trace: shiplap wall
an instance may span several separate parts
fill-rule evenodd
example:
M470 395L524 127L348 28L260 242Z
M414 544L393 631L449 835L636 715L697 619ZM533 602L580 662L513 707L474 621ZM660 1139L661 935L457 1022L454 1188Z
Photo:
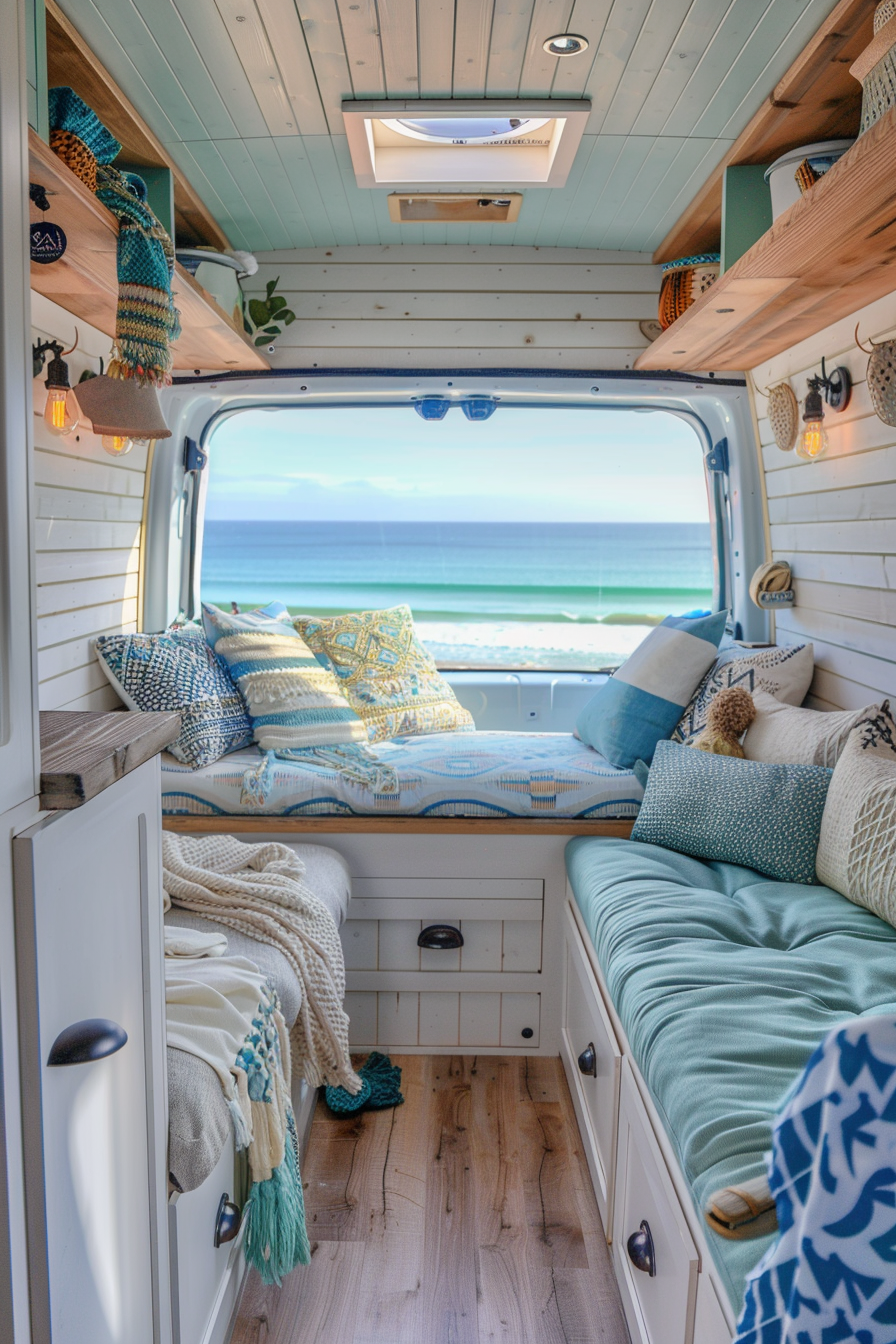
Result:
M896 337L896 292L753 371L767 491L772 556L790 561L793 568L796 605L776 618L777 634L781 644L811 638L817 657L812 701L820 708L858 708L896 693L896 428L885 425L873 412L866 379L868 356L853 341L857 322L862 341ZM848 367L855 383L851 401L844 413L826 412L825 424L830 438L830 451L822 461L805 462L776 448L767 417L765 390L787 378L802 405L808 375L819 371L822 354L829 370L840 363Z
M41 709L107 709L120 704L105 678L89 645L96 634L136 630L138 615L139 552L146 462L146 451L137 449L118 461L103 451L99 437L80 427L66 438L49 434L42 419L46 393L43 374L34 383L34 498L36 559L39 701ZM32 294L32 339L59 339L66 348L74 342L75 323L70 314L40 296ZM98 356L108 358L110 338L79 322L77 351L66 357L73 385L87 366L98 372Z
M627 369L647 343L638 326L640 319L656 319L660 272L643 253L496 246L390 246L386 245L260 253L258 274L244 283L248 292L262 294L267 281L279 278L279 289L297 316L276 341L273 367L477 367L486 368Z

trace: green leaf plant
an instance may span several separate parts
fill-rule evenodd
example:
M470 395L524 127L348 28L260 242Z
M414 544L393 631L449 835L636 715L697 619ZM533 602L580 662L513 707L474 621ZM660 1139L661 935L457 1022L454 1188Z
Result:
M244 323L246 331L253 337L255 346L269 345L282 334L283 329L295 320L296 315L287 305L286 300L275 292L279 282L278 278L267 282L265 299L251 298L248 302Z

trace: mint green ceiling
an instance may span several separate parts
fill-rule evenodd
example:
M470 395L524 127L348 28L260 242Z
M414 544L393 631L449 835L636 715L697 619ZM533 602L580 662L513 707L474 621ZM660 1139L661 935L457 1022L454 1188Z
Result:
M340 244L482 242L649 251L656 246L828 13L835 0L61 0L62 8L129 96L226 231L234 246L260 251ZM515 225L397 225L389 221L385 191L356 187L339 107L344 98L483 97L589 97L594 107L566 187L528 190ZM543 39L565 30L586 36L591 44L586 54L561 59L544 54Z

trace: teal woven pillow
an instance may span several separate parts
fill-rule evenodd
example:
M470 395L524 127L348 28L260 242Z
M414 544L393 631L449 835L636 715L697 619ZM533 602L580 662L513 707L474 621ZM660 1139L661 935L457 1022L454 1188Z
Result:
M651 843L698 858L737 864L779 880L807 884L816 882L816 861L822 816L832 771L819 766L771 764L715 755L664 740L657 745L640 811L631 839Z

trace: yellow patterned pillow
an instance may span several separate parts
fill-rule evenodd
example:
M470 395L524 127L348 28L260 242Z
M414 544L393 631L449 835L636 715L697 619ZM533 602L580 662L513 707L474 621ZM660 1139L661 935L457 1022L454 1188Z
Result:
M391 609L328 617L296 616L293 625L317 657L330 665L348 702L365 723L371 743L396 737L474 729L471 714L461 707L448 683L440 676L433 659L415 634L411 609L404 605Z

